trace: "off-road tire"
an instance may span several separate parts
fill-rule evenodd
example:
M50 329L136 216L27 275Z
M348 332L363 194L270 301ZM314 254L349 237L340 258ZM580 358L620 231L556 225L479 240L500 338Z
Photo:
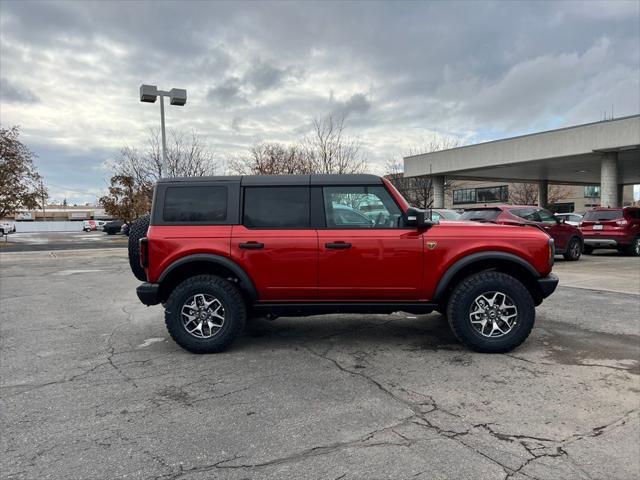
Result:
M636 237L631 243L625 250L625 254L632 256L640 256L640 237Z
M133 222L130 227L128 241L128 254L130 267L135 277L141 281L147 281L146 274L143 268L140 264L140 253L139 240L145 237L147 233L150 221L149 215L144 215Z
M582 252L582 248L581 243L579 238L573 236L570 240L567 246L566 252L563 254L563 258L568 261L578 261L580 258Z
M449 299L447 310L447 316L451 330L459 341L474 351L486 353L504 353L513 350L525 341L534 326L535 318L535 306L531 295L524 285L512 276L500 272L488 271L471 275L460 282L453 291ZM518 312L517 320L511 331L503 336L495 338L483 337L473 326L470 319L470 310L475 299L480 295L491 291L503 292L513 300Z
M590 255L593 254L594 249L593 247L588 245L584 245L583 247L583 251L582 253L586 255Z
M238 289L230 281L214 275L198 275L185 280L174 289L167 300L165 306L165 323L168 331L174 341L187 351L198 354L215 353L222 351L228 347L244 329L246 320L246 306ZM218 299L224 308L224 323L219 332L211 338L201 339L189 334L183 326L181 310L186 301L192 296L201 293L210 295Z

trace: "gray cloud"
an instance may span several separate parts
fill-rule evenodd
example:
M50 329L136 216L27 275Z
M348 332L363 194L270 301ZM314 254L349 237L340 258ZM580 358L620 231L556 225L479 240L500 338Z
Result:
M142 143L147 128L158 124L157 108L136 101L139 83L188 89L190 102L183 108L167 108L167 122L170 127L199 130L219 155L237 155L257 139L287 142L297 139L315 117L331 113L347 114L350 132L360 138L373 163L381 164L390 155L400 155L432 131L459 136L470 142L600 119L601 111L614 105L616 117L640 111L640 3L623 1L547 2L377 2L373 3L277 2L31 2L3 2L0 44L3 74L0 103L3 123L21 124L26 140L57 153L56 158L71 182L75 177L79 191L92 183L79 155L60 161L66 151L116 151L119 145ZM43 168L49 160L41 155Z
M30 103L39 102L40 100L37 96L28 89L20 87L10 82L5 78L0 78L0 101L10 103Z
M248 103L241 91L241 83L239 78L235 77L232 77L225 80L224 82L217 86L212 88L208 91L207 98L222 107L228 107L234 105Z
M362 93L354 94L347 100L339 103L338 107L333 112L347 117L353 114L360 115L365 113L371 108L371 104L366 95Z
M258 91L267 90L281 85L282 81L288 73L290 69L282 69L270 64L264 62L260 62L249 69L244 77L245 82L251 85Z

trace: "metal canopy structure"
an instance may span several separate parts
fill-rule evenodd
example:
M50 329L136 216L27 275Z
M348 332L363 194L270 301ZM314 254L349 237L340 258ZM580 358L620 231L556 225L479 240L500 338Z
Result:
M627 117L581 125L435 152L404 157L404 173L409 177L433 175L436 187L445 178L521 182L541 182L543 197L549 183L581 185L602 185L602 190L612 197L606 199L608 204L619 204L617 192L621 185L640 184L640 114ZM436 199L442 196L435 192Z

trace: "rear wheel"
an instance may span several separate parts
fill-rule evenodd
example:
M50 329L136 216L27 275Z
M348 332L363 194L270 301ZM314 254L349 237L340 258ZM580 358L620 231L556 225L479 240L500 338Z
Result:
M594 249L593 247L588 245L585 245L584 244L582 253L586 255L590 255L593 253Z
M140 264L140 251L139 240L145 237L147 233L150 221L149 215L144 215L132 223L129 230L128 245L128 252L130 267L134 275L139 281L147 281L145 270Z
M582 251L582 246L580 240L575 237L570 240L566 251L563 255L564 259L568 261L576 261L580 258Z
M640 256L640 237L634 239L632 243L627 247L626 252L628 255L635 256Z
M447 312L450 327L458 340L475 351L490 353L501 353L511 351L525 341L533 328L535 317L535 307L531 295L521 282L506 274L498 272L481 272L467 277L455 288L450 297Z
M191 352L200 354L220 352L228 347L243 330L246 319L246 309L243 299L236 287L225 279L212 275L198 275L181 282L170 295L166 302L165 309L165 321L167 329L174 340L183 348Z

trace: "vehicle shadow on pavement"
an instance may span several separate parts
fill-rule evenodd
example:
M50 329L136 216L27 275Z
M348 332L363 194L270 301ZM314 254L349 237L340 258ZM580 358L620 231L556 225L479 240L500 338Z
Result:
M401 314L395 314L391 316L379 315L328 315L320 317L293 317L279 318L273 321L262 319L250 319L243 336L239 338L231 348L236 349L251 349L260 346L267 346L282 342L300 344L332 342L337 348L341 345L347 346L356 343L369 345L374 348L397 346L411 348L451 350L459 350L463 348L456 339L450 329L445 318L439 314L435 314L417 316Z

